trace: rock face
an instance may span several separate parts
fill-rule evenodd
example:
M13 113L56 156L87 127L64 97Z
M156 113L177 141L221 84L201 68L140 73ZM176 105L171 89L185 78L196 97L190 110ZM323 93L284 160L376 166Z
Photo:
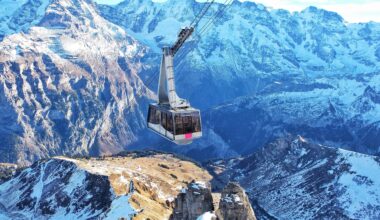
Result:
M177 197L175 201L173 213L170 218L172 220L181 220L210 219L217 220L215 219L224 220L256 220L256 218L248 198L243 189L236 183L231 182L223 189L219 204L219 209L217 210L215 216L214 207L215 202L213 199L210 186L209 188L203 183L192 181L187 187L187 189L182 189L181 193Z
M14 175L15 175L17 169L17 165L15 164L10 164L0 163L0 184L6 180L10 178Z
M184 93L196 106L209 107L243 95L254 95L262 89L275 86L277 82L295 82L299 85L312 81L314 77L328 77L343 74L352 75L379 71L380 67L378 55L380 25L376 23L347 24L339 14L314 7L310 7L300 12L294 13L284 10L274 10L250 1L234 1L223 13L223 14L207 32L201 34L201 41L196 38L190 40L180 54L181 67L176 68L182 73L177 77L179 93ZM205 4L194 0L155 2L148 0L132 0L123 2L114 6L99 6L102 16L116 24L130 31L132 35L160 53L160 46L174 42L181 27L189 24ZM208 12L206 16L210 17L225 5L216 2ZM205 19L199 24L200 28L210 20ZM193 48L186 59L181 56L187 52ZM297 89L297 84L291 87Z
M380 24L375 22L355 24L349 24L337 13L312 7L296 13L291 13L285 10L274 10L249 1L234 1L210 30L202 35L201 40L191 39L187 44L177 60L176 77L178 92L202 110L204 138L187 147L184 153L199 160L250 154L263 145L287 134L300 134L319 143L332 145L367 154L376 154L380 152L379 144L380 130L379 120L380 105L378 101L380 80ZM148 45L152 49L152 53L160 53L160 46L174 42L179 28L189 24L205 4L192 0L180 1L170 0L158 3L147 0L136 1L132 0L113 6L99 5L99 12L108 20L128 30L130 34ZM151 55L157 59L152 64L152 69L145 69L141 74L150 74L155 68L158 72L159 56ZM214 4L207 15L211 17L223 4ZM187 57L181 55L191 50ZM243 100L235 98L245 96Z
M314 142L333 147L335 146L349 150L367 154L376 155L380 150L379 145L380 119L380 103L376 100L380 93L380 73L363 74L363 75L349 79L320 79L319 83L309 82L302 85L286 82L268 87L266 93L251 97L240 98L219 107L207 110L202 118L204 125L204 137L210 138L204 138L193 144L191 148L187 148L192 156L200 160L219 157L231 156L233 152L237 154L244 155L252 153L266 144L289 134L298 134ZM203 155L209 155L206 159ZM278 91L269 91L274 89Z
M187 189L183 189L176 199L175 202L173 213L170 218L172 220L195 220L204 213L209 212L214 210L212 194L211 193L211 188L202 183L192 181L188 186Z
M229 181L236 181L245 189L249 196L258 219L380 219L380 158L363 154L328 147L311 143L301 137L294 138L290 137L279 139L270 143L250 156L223 161L217 161L210 166L214 174L213 185L222 187ZM224 182L220 186L218 182Z
M126 199L126 197L117 197L111 187L110 182L106 176L95 175L80 169L73 162L55 159L44 162L38 162L21 172L15 177L0 185L0 219L51 219L62 218L62 216L68 216L74 219L105 218L110 214L121 211L115 205L119 202ZM126 202L124 209L129 210L132 215L134 211Z
M373 23L348 24L336 13L310 7L301 12L293 13L283 10L270 10L262 5L251 2L234 1L210 31L203 35L201 41L192 39L186 44L176 60L176 81L179 94L203 110L205 138L187 148L185 153L198 159L207 160L211 157L228 157L250 153L264 144L285 133L302 134L321 143L334 143L362 153L375 154L379 152L379 79L380 24ZM159 70L161 46L174 42L179 28L190 23L205 4L194 0L157 2L149 0L129 0L115 6L98 5L89 0L3 0L0 12L0 140L0 161L23 164L29 164L41 158L62 154L87 155L111 154L132 146L170 145L145 133L145 116L148 100L155 97L143 82L148 82ZM207 18L224 6L214 3ZM243 96L254 97L247 101L233 100ZM184 56L191 49L191 54ZM221 106L210 110L214 106Z
M221 196L220 202L219 204L219 208L216 213L218 219L223 220L256 220L254 212L249 201L248 197L245 193L244 189L240 187L238 183L230 182L223 190Z
M129 219L134 216L138 219L168 219L172 212L171 204L181 188L186 186L193 179L203 182L209 182L211 178L207 171L192 162L177 158L169 154L162 154L151 152L144 152L143 154L133 153L124 156L95 158L75 158L59 157L45 161L38 161L32 166L23 170L0 185L0 220L15 220L34 219L38 220L55 219L76 219L80 220L95 219L108 219L113 220L123 218Z
M117 153L127 145L137 140L138 132L145 126L143 112L138 106L154 96L146 88L137 74L143 66L140 61L147 49L129 35L121 28L100 17L93 1L47 0L42 2L36 1L28 1L23 5L14 4L17 13L21 11L39 12L38 16L30 12L32 22L25 23L25 32L5 36L0 42L0 137L1 141L0 152L0 161L22 164L29 164L41 158L57 155L93 155ZM22 19L29 14L23 12ZM20 25L20 21L14 25Z

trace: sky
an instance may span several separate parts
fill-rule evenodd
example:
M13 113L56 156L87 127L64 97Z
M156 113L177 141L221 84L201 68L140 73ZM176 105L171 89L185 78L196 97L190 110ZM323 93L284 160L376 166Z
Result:
M367 22L372 21L380 22L380 0L244 0L247 1L253 1L257 3L261 3L266 6L278 9L279 8L286 9L293 12L296 11L300 11L309 6L314 6L339 13L345 20L351 23L363 22ZM117 4L123 0L94 0L97 2L103 4ZM166 0L152 0L157 2ZM223 2L226 0L216 0L219 2ZM200 1L207 1L205 0L197 0Z

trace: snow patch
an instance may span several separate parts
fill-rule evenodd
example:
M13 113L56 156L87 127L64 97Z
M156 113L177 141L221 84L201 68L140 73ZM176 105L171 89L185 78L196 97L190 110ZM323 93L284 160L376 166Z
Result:
M349 170L340 176L338 181L344 194L338 198L344 209L347 210L347 215L352 218L367 219L360 215L360 214L372 209L376 206L380 206L380 195L377 193L380 188L380 164L372 157L362 154L339 149L341 159L344 159L345 163L351 166Z
M211 220L217 217L216 216L214 213L210 212L207 212L203 214L196 219L199 220Z
M110 210L106 215L104 219L107 220L122 219L120 218L132 219L132 218L136 213L136 211L134 210L129 202L129 200L131 196L129 195L125 195L127 196L121 196L113 200Z

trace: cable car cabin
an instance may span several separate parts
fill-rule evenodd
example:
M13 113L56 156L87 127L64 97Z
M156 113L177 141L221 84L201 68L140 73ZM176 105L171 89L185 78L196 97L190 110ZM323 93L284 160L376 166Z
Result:
M193 140L202 137L201 124L200 111L191 107L189 107L182 109L171 109L169 105L150 104L148 114L148 121L147 125L150 129L172 141L179 145L190 144Z

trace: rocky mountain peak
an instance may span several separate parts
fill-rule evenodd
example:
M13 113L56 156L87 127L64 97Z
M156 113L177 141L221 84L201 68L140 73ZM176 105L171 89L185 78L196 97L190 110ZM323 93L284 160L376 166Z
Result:
M222 191L221 198L219 204L219 208L216 213L216 214L220 220L227 220L231 219L242 220L256 220L254 212L249 201L249 199L244 190L238 183L234 182L229 182Z
M209 220L213 219L226 220L230 219L243 220L256 220L256 218L248 198L243 188L241 188L239 184L235 182L231 182L225 186L219 198L218 193L212 196L210 185L205 183L192 181L192 182L188 184L187 188L182 189L180 193L175 200L173 213L170 218L172 220L189 220L198 219L203 220L207 219ZM214 211L214 204L219 204L218 210Z
M338 13L331 11L330 11L315 7L316 6L310 6L301 11L301 14L311 20L314 18L315 19L320 19L324 21L325 22L338 22L340 23L344 21L343 17L341 17Z
M328 147L294 139L278 140L271 143L272 147L265 147L263 152L259 150L250 156L221 163L217 162L213 164L213 169L218 175L214 182L221 181L225 183L229 181L237 181L246 190L258 218L271 219L311 219L320 218L349 219L362 218L377 219L380 213L371 207L379 207L379 194L376 188L380 186L380 178L379 173L380 165L378 157ZM282 145L277 148L273 145Z
M57 157L53 159L39 161L1 183L2 168L3 164L0 164L0 219L4 220L15 219L56 219L67 218L80 220L85 219L116 219L125 218L129 219L135 216L139 219L168 219L173 210L171 204L184 187L194 179L189 190L193 196L198 198L197 202L201 202L201 199L209 188L205 185L211 178L208 172L192 162L180 159L170 154L148 153L143 154L128 154L124 156L93 158L77 158Z
M49 217L53 218L57 217L63 213L70 214L76 218L94 218L107 211L115 197L114 192L110 190L110 182L105 176L94 175L77 168L75 164L71 162L57 159L51 159L53 160L36 162L33 166L24 170L17 175L0 186L0 214L5 215L6 219L25 219L30 218L39 219Z
M211 193L211 189L206 183L191 181L193 182L189 183L186 189L182 189L181 193L178 196L175 201L173 213L170 218L172 220L190 220L195 219L200 216L204 213L209 212L214 210L212 194Z
M0 40L1 42L4 36L8 35L22 31L26 32L32 25L37 25L44 15L45 10L51 1L47 0L3 0L1 2L2 6L0 10Z
M140 61L146 52L147 48L134 39L124 30L101 17L93 1L77 0L53 0L45 8L39 8L42 18L39 24L29 28L28 32L8 35L0 43L0 67L2 71L0 75L0 121L3 126L0 130L0 137L5 137L0 157L2 161L29 164L41 158L54 155L70 154L74 155L89 154L94 155L116 153L124 149L127 144L136 141L138 130L144 127L143 113L138 106L154 96L152 92L146 88L138 74L143 66ZM33 5L28 5L32 11Z

